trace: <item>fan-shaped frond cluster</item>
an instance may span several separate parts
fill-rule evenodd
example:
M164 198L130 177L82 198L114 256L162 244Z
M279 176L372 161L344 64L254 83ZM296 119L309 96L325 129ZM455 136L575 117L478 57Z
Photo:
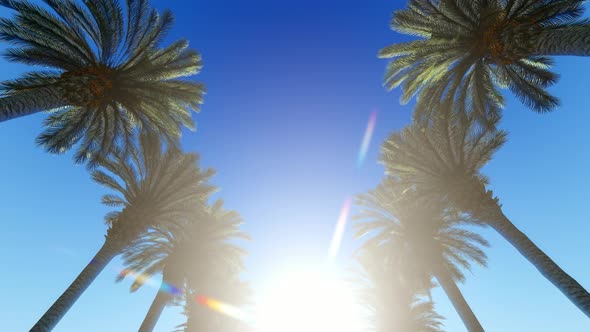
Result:
M101 160L99 164L102 169L93 171L93 177L96 182L112 190L117 193L103 196L103 203L110 206L123 208L112 212L106 216L106 222L110 226L109 235L116 236L131 240L150 227L173 224L180 219L187 219L198 210L216 189L207 182L215 173L213 169L200 170L198 163L198 154L185 154L173 147L163 148L162 142L157 135L149 134L140 136L139 143L126 153L116 148L108 158Z
M117 145L126 146L132 144L139 130L156 133L171 145L177 140L183 127L193 128L191 109L198 110L204 89L201 84L179 79L199 72L201 65L200 55L188 48L188 41L181 40L163 48L158 46L174 22L172 15L168 10L160 14L150 6L148 0L127 0L125 11L116 0L93 1L57 0L43 0L43 5L23 0L1 0L0 4L16 11L14 17L0 19L0 39L14 45L3 54L7 60L46 68L1 84L3 95L0 99L0 122L41 111L52 111L45 121L46 130L38 137L38 143L51 152L61 153L80 143L75 158L77 162L92 161L105 157Z
M392 45L381 50L380 57L393 59L386 70L385 85L391 89L401 86L403 91L402 102L408 102L412 97L417 96L416 118L428 118L431 110L441 103L465 112L477 113L482 123L495 116L505 103L500 88L509 88L528 107L539 112L550 111L558 105L558 100L545 90L557 81L558 76L549 70L553 63L547 56L564 54L579 55L590 55L590 24L581 18L584 0L472 0L409 0L406 8L395 12L391 25L393 29L401 33L418 37L417 40Z
M455 202L468 202L479 205L481 198L473 195L478 192L485 192L485 186L489 180L480 172L485 164L491 160L493 154L506 142L507 132L493 129L499 118L491 122L492 126L479 126L474 117L461 112L456 112L448 108L441 108L432 114L429 122L415 122L405 128L400 132L393 133L382 145L380 160L389 175L398 178L403 186L415 188L423 193L445 197L449 195L453 196Z
M246 254L245 250L231 242L237 239L248 239L247 235L238 228L242 222L240 216L234 211L224 210L222 201L218 201L210 207L194 209L193 213L175 221L153 227L150 231L139 237L125 250L123 257L127 268L141 276L137 278L131 287L132 291L137 290L149 277L163 272L165 281L183 290L185 282L200 291L205 290L230 276L234 277L244 270L242 258Z
M437 314L431 301L426 301L410 280L403 278L404 270L384 252L370 251L365 250L357 257L360 265L359 278L355 281L362 303L368 312L369 331L380 332L398 331L403 332L443 332L442 323L443 317Z
M239 274L244 270L243 259L246 253L244 249L235 244L236 240L243 239L248 240L249 236L239 229L242 221L237 212L225 210L222 201L218 200L211 206L195 209L195 213L173 222L152 227L148 232L137 238L124 251L123 258L128 272L133 271L136 279L131 286L131 291L135 291L156 274L162 274L164 283L169 290L174 290L168 300L179 304L184 296L186 313L188 318L187 323L178 327L182 330L194 331L196 326L201 330L216 330L221 327L234 325L225 317L219 317L207 308L196 306L199 296L210 297L238 305L248 297L248 285L239 280ZM121 280L129 273L122 273L117 280Z
M402 192L403 188L395 179L387 178L377 188L359 196L356 203L362 209L355 219L360 221L355 225L357 237L367 237L361 248L368 251L387 253L395 258L396 263L406 275L407 279L417 283L415 287L424 289L428 287L436 270L442 267L448 270L455 281L464 282L463 270L469 270L472 262L485 266L487 257L481 247L488 247L488 242L479 235L464 228L463 226L477 224L478 221L446 207L441 200L425 199L416 193Z

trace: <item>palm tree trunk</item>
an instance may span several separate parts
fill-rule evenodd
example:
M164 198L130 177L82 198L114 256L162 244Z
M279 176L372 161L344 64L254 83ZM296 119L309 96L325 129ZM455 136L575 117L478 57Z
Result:
M57 87L53 86L45 86L43 87L37 87L6 96L0 98L0 122L9 120L33 114L39 112L67 106L67 102L65 101Z
M67 289L39 320L32 328L29 332L42 332L51 331L65 315L77 300L109 263L120 251L120 246L116 245L113 240L107 239L104 244L94 257L90 262Z
M152 303L146 316L138 332L150 332L154 329L159 318L165 307L171 299L171 295L165 292L161 287Z
M577 24L566 27L547 29L538 37L535 55L560 55L583 56L590 56L590 24Z
M477 211L474 216L485 221L495 230L509 242L530 262L535 266L540 273L556 287L574 304L590 318L590 295L586 289L562 269L546 254L508 219L495 201L487 202L486 211Z
M466 301L461 292L453 280L448 270L444 267L439 267L436 271L435 277L452 303L463 322L469 332L483 332L484 330L477 318Z

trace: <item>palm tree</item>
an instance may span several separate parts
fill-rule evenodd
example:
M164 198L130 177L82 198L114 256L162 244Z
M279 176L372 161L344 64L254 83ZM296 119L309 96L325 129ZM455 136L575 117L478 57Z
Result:
M170 146L165 152L157 135L142 135L137 147L130 150L129 155L116 148L109 157L100 161L100 165L107 171L95 170L92 177L97 182L121 195L106 194L101 201L108 206L123 208L106 215L106 221L108 228L104 244L95 256L74 281L33 327L31 331L51 331L110 261L135 239L150 228L171 223L194 213L198 204L202 204L215 189L206 182L215 174L212 169L201 170L198 165L198 156L194 154L184 154Z
M234 276L228 275L216 282L209 285L206 290L210 297L204 297L199 290L200 288L197 282L194 287L189 286L186 293L185 312L187 319L185 323L179 326L177 332L223 331L226 332L241 332L250 331L251 326L247 325L249 321L239 320L243 317L232 317L229 313L219 312L203 305L203 299L212 298L225 304L230 304L232 307L241 308L250 304L252 292L247 282L238 279Z
M481 168L491 159L494 152L502 146L506 139L506 133L489 127L481 127L473 117L461 112L455 112L448 108L442 107L433 116L429 123L415 123L405 128L401 132L392 134L383 145L380 158L390 176L398 177L406 188L416 188L425 195L432 194L442 197L457 208L488 224L509 242L582 311L590 317L590 294L574 279L563 270L505 216L497 199L486 187L488 180L481 172ZM491 124L495 127L500 117L496 117Z
M3 82L0 87L0 122L44 111L51 111L44 123L46 130L36 139L39 144L52 153L63 153L80 142L75 158L76 162L95 161L107 155L116 144L130 145L137 134L137 129L157 133L170 144L175 144L183 126L193 128L191 109L197 110L202 101L204 85L179 79L199 72L202 65L200 55L188 48L188 41L180 40L164 48L157 47L173 24L173 16L168 10L160 14L150 6L148 0L128 0L125 12L116 0L85 1L81 4L73 0L43 0L48 8L19 0L0 0L0 5L16 10L14 18L0 20L0 39L15 46L4 53L9 61L44 67L46 69L28 73L17 79Z
M440 200L423 199L411 190L402 193L403 188L393 178L387 178L375 189L358 197L357 203L362 209L355 219L363 221L356 224L357 237L370 236L364 243L362 248L367 251L385 253L392 256L408 279L417 285L417 289L425 289L430 285L432 277L436 279L447 295L469 331L484 331L480 323L470 308L456 284L465 280L462 269L469 270L472 262L485 266L487 257L481 248L489 245L481 236L461 227L477 222L463 214L457 213L445 207Z
M388 332L392 331L407 332L442 332L442 317L435 312L433 301L424 301L418 289L408 278L404 278L403 273L390 258L387 253L379 253L365 251L357 256L360 267L360 277L356 284L360 286L360 298L364 306L369 312L368 322L372 325L368 330L374 332Z
M392 45L381 50L379 56L383 58L393 58L385 74L385 85L390 89L403 86L402 102L407 102L417 94L416 118L428 117L429 113L443 99L459 109L476 112L484 122L488 116L497 113L505 102L499 88L508 88L527 106L537 112L546 112L556 108L559 100L547 92L546 88L557 81L558 76L549 70L553 63L550 56L563 55L590 56L590 23L582 18L584 0L561 0L557 1L539 0L409 0L407 8L395 12L391 24L393 29L404 34L421 37L417 40Z
M139 237L131 245L126 248L123 256L127 269L120 275L118 280L122 280L130 272L137 276L131 287L132 293L140 288L145 282L156 274L162 273L162 284L139 330L141 332L152 331L165 307L175 299L192 290L207 292L232 287L224 282L238 280L237 275L244 270L242 259L246 252L241 248L230 242L239 239L248 239L247 235L238 229L242 221L237 212L224 210L222 201L218 200L206 212L196 213L183 222L161 225Z

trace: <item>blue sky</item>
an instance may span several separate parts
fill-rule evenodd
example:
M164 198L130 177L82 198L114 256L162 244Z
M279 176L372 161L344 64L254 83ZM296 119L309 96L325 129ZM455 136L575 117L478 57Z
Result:
M384 171L376 162L379 142L409 122L411 106L399 106L399 91L386 92L380 84L387 61L376 59L378 49L402 39L387 26L393 10L401 6L402 1L268 0L239 1L235 0L152 0L155 7L172 9L178 19L169 39L185 37L203 54L205 67L197 79L207 85L208 92L201 113L196 116L198 132L185 132L182 142L184 149L201 153L203 165L219 170L213 182L222 188L218 196L225 199L227 207L238 210L246 220L245 228L254 239L248 246L247 277L258 290L282 270L297 265L315 266L324 262L338 215L345 198L376 186ZM4 236L0 244L0 259L3 269L0 303L0 331L27 331L84 267L104 241L103 215L110 210L99 203L104 190L93 182L83 166L74 165L70 155L52 156L33 144L45 115L41 114L0 124L1 173L0 212ZM500 198L507 216L585 287L590 288L590 266L585 254L590 251L587 199L590 195L590 157L587 103L590 83L590 59L566 57L557 60L556 71L563 76L553 92L562 99L562 106L552 114L535 115L510 96L502 126L511 133L507 144L486 168L494 190ZM461 289L487 331L589 332L590 321L499 236L485 229L483 233L491 243L488 268L476 268ZM121 264L116 259L71 309L55 331L134 331L139 326L157 290L146 288L129 295L129 283L113 283ZM360 169L355 163L370 112L378 111L377 129L365 163ZM444 295L438 289L433 296L449 332L466 331ZM163 316L156 331L170 331L181 319L176 308L169 308ZM0 61L1 79L10 79L24 71L25 67ZM355 244L347 231L338 265L347 266ZM0 16L10 15L2 8Z

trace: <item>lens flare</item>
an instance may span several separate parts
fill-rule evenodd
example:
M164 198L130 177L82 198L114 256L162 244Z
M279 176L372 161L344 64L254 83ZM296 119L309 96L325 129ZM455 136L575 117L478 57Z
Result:
M182 295L182 291L180 289L173 285L166 282L162 282L161 287L160 285L160 290L167 293L172 295L176 297Z
M119 274L117 278L118 280L122 280L128 277L134 278L135 282L132 287L132 291L136 290L143 285L147 285L153 288L157 288L161 291L165 292L172 295L176 297L182 295L182 291L177 287L169 283L162 281L159 283L152 278L148 275L139 273L139 272L129 269L123 269Z
M363 140L359 154L357 164L359 168L363 165L365 159L369 148L376 124L377 118L377 112L373 111L370 116Z
M349 196L346 200L341 211L336 227L332 240L329 253L330 258L335 258L337 255L340 248L345 229L347 220L349 215L352 202L352 200Z
M222 302L212 298L207 297L199 294L196 298L196 302L210 309L218 312L238 320L247 322L250 321L249 316L245 313L239 308Z
M128 277L134 278L137 284L137 288L141 285L147 285L172 295L175 297L182 296L182 290L179 288L167 282L163 281L159 284L149 276L130 269L124 269L119 274L117 278L118 280L122 280ZM250 317L239 308L202 295L199 295L195 297L196 302L210 309L239 320L249 322Z

